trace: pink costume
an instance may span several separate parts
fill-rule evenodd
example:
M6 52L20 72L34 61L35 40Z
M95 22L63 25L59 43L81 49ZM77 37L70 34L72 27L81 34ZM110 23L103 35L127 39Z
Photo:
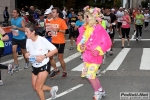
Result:
M101 25L98 24L92 28L94 29L90 36L84 44L85 44L86 49L83 51L80 50L80 48L78 48L78 51L83 52L83 61L86 62L91 63L100 64L102 63L103 53L107 51L109 49L110 49L112 43L110 38L107 32L106 31ZM86 26L83 26L79 28L79 33L80 33L78 38L77 39L77 46L79 47L81 45L81 41L84 35L85 36L84 32L85 33L86 33L85 30L87 29L83 28ZM93 50L97 50L101 53L97 56L93 56L92 52Z

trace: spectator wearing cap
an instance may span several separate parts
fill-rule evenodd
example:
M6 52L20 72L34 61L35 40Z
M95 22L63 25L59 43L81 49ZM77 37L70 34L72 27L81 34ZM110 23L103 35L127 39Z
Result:
M51 24L50 23L52 19L52 13L51 15L53 6L51 4L51 7L44 12L46 13L44 13L47 17L45 20L45 25L46 33L46 37L48 37L48 32L51 31L50 26Z

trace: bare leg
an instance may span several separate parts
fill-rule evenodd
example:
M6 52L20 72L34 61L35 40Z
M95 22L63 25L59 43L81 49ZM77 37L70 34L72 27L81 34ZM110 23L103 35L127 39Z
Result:
M62 52L62 54L58 54L58 60L60 61L61 65L62 68L65 73L66 71L66 65L64 61L63 54Z
M17 45L13 45L12 48L13 56L14 62L17 66L18 64L18 60L17 57L18 59L17 55L17 51L16 53L17 47Z
M37 76L32 73L32 84L33 88L36 92L38 95L40 99L41 100L45 100L44 90L47 91L45 90L50 91L51 89L52 88L44 85L44 84L48 75L48 72L46 71L42 71L44 72L40 72Z

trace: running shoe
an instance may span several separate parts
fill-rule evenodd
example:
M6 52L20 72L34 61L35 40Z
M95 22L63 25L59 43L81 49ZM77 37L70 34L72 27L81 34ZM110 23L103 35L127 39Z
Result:
M19 67L20 69L19 65L13 65L14 67L14 71L19 71Z
M67 76L67 72L63 72L62 75L63 78L66 78Z
M113 55L113 51L109 51L109 55L112 56Z
M1 79L0 81L0 86L4 85L3 84L3 81Z
M136 38L136 41L138 41L138 38Z
M53 70L51 75L49 76L52 78L53 78L60 73L60 70L54 71L56 70Z
M93 100L99 100L103 97L99 94L96 94L93 96Z
M56 99L57 94L56 94L58 90L58 86L53 86L51 89L50 93L51 97L51 99Z
M14 68L13 70L13 65L12 64L8 64L8 72L11 76L13 74Z
M29 63L25 63L24 69L30 68L29 67Z
M106 96L106 92L104 91L99 91L99 95L100 93L101 97L105 97Z

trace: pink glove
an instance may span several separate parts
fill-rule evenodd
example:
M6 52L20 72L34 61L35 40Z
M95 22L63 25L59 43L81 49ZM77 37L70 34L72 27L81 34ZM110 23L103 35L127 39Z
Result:
M99 51L97 50L93 50L95 51L92 51L93 56L98 56L99 55Z

